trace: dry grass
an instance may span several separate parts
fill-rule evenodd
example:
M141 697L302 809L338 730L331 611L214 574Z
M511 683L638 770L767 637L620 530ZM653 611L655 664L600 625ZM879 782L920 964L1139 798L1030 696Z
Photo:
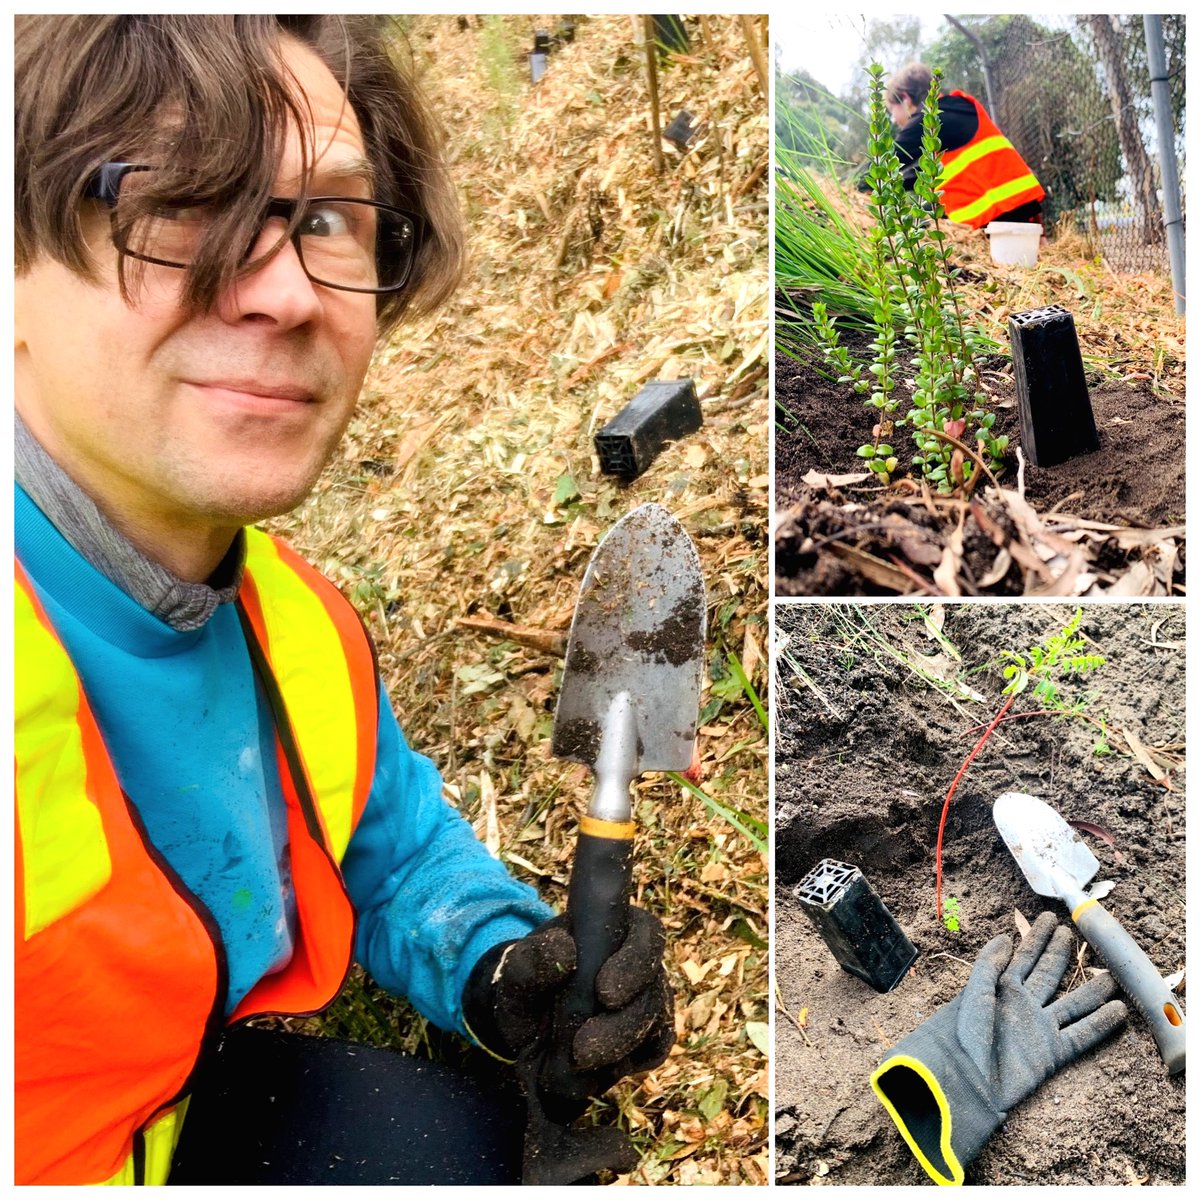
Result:
M705 17L691 54L660 71L663 123L685 105L708 129L683 159L664 143L666 170L656 175L644 63L628 16L586 19L535 89L517 52L531 47L534 17L476 19L463 31L453 17L412 17L408 37L441 118L470 231L471 267L465 284L441 314L400 332L379 351L347 438L311 499L280 529L356 602L376 641L386 685L410 743L439 763L450 798L513 871L561 908L576 829L590 787L584 769L550 759L548 745L561 662L555 655L459 626L460 617L488 617L561 634L567 628L586 561L607 527L638 503L660 501L682 520L699 547L708 590L710 670L702 699L701 784L710 797L758 821L766 821L766 733L726 663L733 651L765 694L767 551L767 114L738 17ZM765 1183L767 1059L750 1038L767 1019L767 860L744 836L678 784L656 775L637 784L636 899L664 919L680 1042L664 1067L609 1094L645 1154L630 1183ZM667 448L643 477L625 486L599 474L591 437L649 378L693 377L706 416L703 430ZM352 985L325 1027L417 1050L431 1039L417 1016L362 982Z

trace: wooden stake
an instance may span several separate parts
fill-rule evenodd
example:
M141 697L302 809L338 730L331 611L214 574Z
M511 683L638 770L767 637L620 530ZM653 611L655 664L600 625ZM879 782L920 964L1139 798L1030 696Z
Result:
M665 166L661 143L661 124L657 74L657 44L654 31L652 16L646 14L643 18L643 25L653 126L653 147L656 172L661 174Z
M764 98L769 97L769 80L766 62L761 43L758 36L753 16L748 14L741 14L740 18L752 61L757 75L761 91Z

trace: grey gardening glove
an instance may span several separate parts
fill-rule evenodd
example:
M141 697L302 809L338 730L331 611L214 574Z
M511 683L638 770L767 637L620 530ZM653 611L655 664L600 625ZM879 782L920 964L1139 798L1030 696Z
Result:
M871 1076L871 1085L927 1173L939 1184L962 1184L966 1165L972 1162L1010 1111L1057 1071L1118 1030L1127 1018L1125 1004L1111 999L1117 986L1107 971L1050 1004L1072 959L1073 934L1049 912L1038 917L1014 954L1010 936L997 936L982 949L964 990L897 1045Z

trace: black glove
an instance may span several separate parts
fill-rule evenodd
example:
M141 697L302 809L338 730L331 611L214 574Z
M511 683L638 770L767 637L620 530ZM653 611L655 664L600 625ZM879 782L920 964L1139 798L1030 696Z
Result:
M559 1089L547 1099L556 1110L554 1120L570 1120L585 1108L590 1097L601 1095L622 1077L650 1069L664 1061L674 1040L673 995L662 963L666 940L660 922L643 909L630 907L628 934L619 949L601 966L594 989L600 1012L586 1021L573 1036L557 1027L554 1014L556 996L575 968L575 947L565 917L555 917L521 939L499 945L485 953L470 973L463 995L463 1014L468 1029L484 1048L509 1062L535 1051L540 1056L569 1037L570 1061L577 1072L566 1095Z
M1115 1032L1126 1020L1126 1006L1110 998L1116 991L1115 981L1105 972L1048 1005L1071 961L1073 938L1068 928L1060 926L1051 912L1037 918L1014 955L1010 936L997 936L982 949L964 991L899 1043L872 1075L870 1083L926 1172L939 1184L962 1184L965 1167L974 1160L1012 1107L1024 1100L1057 1071Z

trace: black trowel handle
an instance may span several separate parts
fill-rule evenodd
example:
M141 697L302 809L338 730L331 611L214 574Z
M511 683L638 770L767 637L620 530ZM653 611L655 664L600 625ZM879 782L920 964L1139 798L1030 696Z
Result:
M584 816L574 860L567 901L567 915L577 954L576 970L560 998L556 1012L556 1051L548 1060L540 1076L543 1092L564 1097L579 1093L579 1075L573 1068L569 1048L571 1039L586 1020L600 1009L595 993L595 979L602 965L623 943L628 932L634 822L612 822Z
M595 978L604 962L623 944L628 930L634 822L613 822L585 816L581 825L567 901L567 914L577 953L577 967L570 991L576 995L578 1011L586 1017L596 1012Z

